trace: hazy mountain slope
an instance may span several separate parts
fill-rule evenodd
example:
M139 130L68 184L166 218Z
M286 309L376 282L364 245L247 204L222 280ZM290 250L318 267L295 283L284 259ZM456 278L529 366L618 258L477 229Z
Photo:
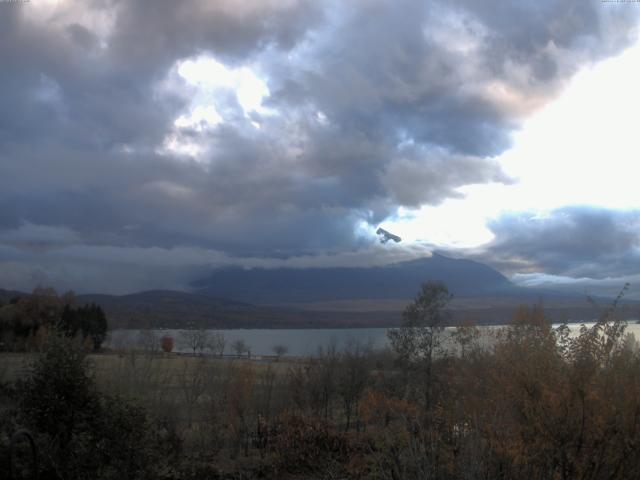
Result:
M17 296L21 296L25 295L21 292L17 291L0 289L0 301L4 302L8 302L11 299Z
M362 299L409 299L414 297L424 281L435 280L444 282L455 296L477 296L514 294L521 291L500 273L481 263L463 259L454 259L435 254L431 257L382 267L308 268L297 269L291 268L261 269L224 268L213 271L208 277L193 283L194 289L200 293L258 303L270 303L313 302L331 300Z
M77 298L78 303L94 302L102 306L108 317L111 328L143 328L147 327L180 328L193 326L213 328L328 328L351 327L386 327L400 325L402 317L401 313L408 302L397 301L394 308L384 309L376 308L373 304L371 310L354 309L350 310L325 310L321 303L315 304L313 309L261 306L218 299L204 295L170 291L153 291L121 296L99 295L82 295ZM452 323L471 321L477 324L497 324L509 322L512 318L518 303L530 304L535 300L518 297L508 298L479 298L455 301L451 303ZM583 299L582 301L553 301L545 304L545 311L553 321L574 320L589 320L598 316L598 310ZM622 305L619 310L620 318L631 318L637 316L638 304L634 302Z
M381 267L355 268L254 269L228 268L216 270L193 285L195 293L163 290L155 290L120 296L99 294L78 295L77 304L96 303L105 310L111 328L136 328L153 327L176 328L195 326L215 328L295 328L393 326L400 323L402 309L416 296L422 282L433 280L443 281L455 296L451 306L454 323L470 320L480 324L495 324L509 322L518 304L531 304L543 298L546 311L553 320L592 319L598 311L588 304L584 296L561 294L552 290L543 290L518 287L498 272L478 262L434 255L428 258ZM624 307L624 318L637 317L638 303L631 303ZM0 298L7 300L20 292L0 290Z
M328 328L351 327L386 327L399 325L402 318L401 313L409 300L383 300L319 302L302 304L303 308L259 306L198 294L184 292L155 290L120 296L99 294L79 295L76 299L76 304L96 303L104 309L108 319L110 328L186 328L190 327L227 328ZM518 303L531 304L534 299L519 297L493 297L457 298L451 303L452 322L474 321L478 324L498 324L510 321ZM591 319L597 316L597 310L583 300L578 302L562 300L545 303L545 312L555 321L574 319ZM637 302L625 303L619 311L620 318L632 318L637 316L639 306ZM10 297L30 295L22 292L9 292L0 290L0 296Z
M270 318L268 310L258 313L257 308L249 304L202 295L185 292L164 290L154 290L125 295L108 295L100 294L78 295L77 304L96 303L104 309L113 327L143 327L148 326L177 327L186 325L232 327L237 325L252 326ZM249 323L240 321L245 318Z

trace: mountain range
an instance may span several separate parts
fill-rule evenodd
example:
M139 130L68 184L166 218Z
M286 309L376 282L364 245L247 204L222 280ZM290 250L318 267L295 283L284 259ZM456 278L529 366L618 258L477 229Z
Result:
M365 267L302 268L258 268L246 269L235 267L216 269L210 275L193 283L194 292L261 304L274 304L355 299L411 299L416 295L422 283L429 281L442 281L455 296L472 297L525 295L530 291L515 286L502 274L482 263L464 259L453 259L435 253L430 257L383 266Z
M546 312L554 320L591 319L598 315L597 309L588 303L584 296L516 286L502 274L482 263L435 254L430 257L386 266L364 267L245 269L236 267L216 269L191 285L191 291L154 290L123 295L87 294L77 296L77 304L96 303L104 308L112 328L142 328L149 327L178 328L194 326L216 328L285 328L376 327L400 325L402 309L416 296L423 282L440 281L447 285L454 298L450 305L454 323L470 320L480 324L496 324L509 322L517 305L544 301ZM624 316L637 316L638 302L626 302ZM0 299L6 300L20 293L0 290Z

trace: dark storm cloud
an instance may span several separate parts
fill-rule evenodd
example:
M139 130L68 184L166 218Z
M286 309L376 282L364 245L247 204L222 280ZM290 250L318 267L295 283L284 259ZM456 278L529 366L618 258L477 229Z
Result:
M206 50L231 62L241 62L248 56L268 46L274 45L278 48L287 50L293 47L303 35L321 19L322 13L319 3L309 0L299 0L280 2L276 0L238 2L234 0L221 0L210 2L199 0L182 1L162 0L144 0L133 2L122 0L114 0L105 8L117 8L117 18L111 44L114 55L123 63L153 70L166 66L176 59L191 55L200 50Z
M587 277L599 279L636 274L640 265L640 210L621 211L587 207L568 207L556 210L543 217L525 213L508 215L488 224L496 237L482 254L483 258L493 258L493 264L508 272L540 272L569 277Z
M310 1L96 0L84 2L60 2L55 10L36 2L2 7L0 14L0 209L0 243L21 251L58 251L61 241L74 243L79 248L205 248L231 255L284 256L356 249L365 241L353 231L359 222L380 222L400 206L415 207L458 196L456 189L467 184L509 181L492 158L508 148L512 132L529 113L554 97L579 66L615 53L631 43L636 20L636 9L616 9L596 1L528 2L509 7L502 2L426 2L416 0L335 2ZM224 122L203 130L174 127L174 121L190 109L196 90L176 74L177 61L209 55L231 68L249 66L265 79L271 93L263 101L273 113L244 112L232 90L219 91L216 106ZM196 143L204 151L197 160L162 148L170 135ZM20 261L37 265L36 256Z
M508 146L511 131L527 108L526 97L544 96L547 100L581 63L608 55L630 41L628 35L635 21L633 10L610 17L598 2L581 1L557 2L519 2L517 6L505 6L505 2L423 2L402 0L397 2L355 2L344 6L337 27L331 30L331 38L310 46L304 52L312 58L301 67L297 64L278 72L277 77L283 77L281 89L277 90L273 97L295 104L312 102L340 127L342 133L363 132L374 138L380 136L394 143L407 137L423 145L436 145L457 153L482 156L498 154ZM514 95L523 95L522 105L501 101L496 96L499 85Z

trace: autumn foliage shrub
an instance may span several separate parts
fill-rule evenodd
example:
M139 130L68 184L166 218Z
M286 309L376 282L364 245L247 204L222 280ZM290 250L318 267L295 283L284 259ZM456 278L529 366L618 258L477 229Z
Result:
M276 470L302 474L334 468L347 460L349 456L348 445L346 438L324 422L293 412L285 412L279 416L275 423L274 433L271 448L274 454Z
M174 341L172 337L168 336L163 336L161 339L161 346L162 350L166 353L171 353L174 347Z

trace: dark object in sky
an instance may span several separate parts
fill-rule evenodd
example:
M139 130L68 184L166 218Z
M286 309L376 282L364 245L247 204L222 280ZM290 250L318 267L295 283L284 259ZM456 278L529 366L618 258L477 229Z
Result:
M386 243L390 240L392 240L397 243L401 241L401 237L400 237L389 232L381 228L377 228L379 229L375 233L380 236L380 239L381 243L385 244Z

